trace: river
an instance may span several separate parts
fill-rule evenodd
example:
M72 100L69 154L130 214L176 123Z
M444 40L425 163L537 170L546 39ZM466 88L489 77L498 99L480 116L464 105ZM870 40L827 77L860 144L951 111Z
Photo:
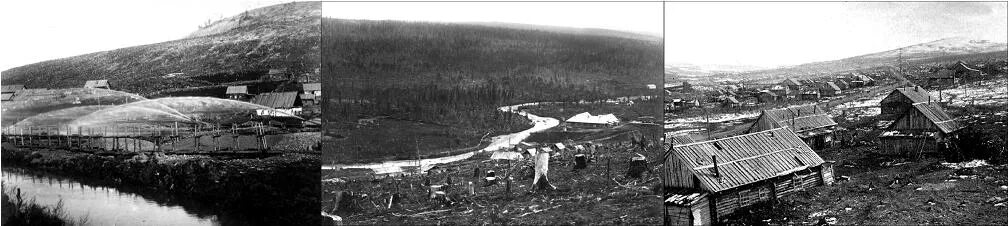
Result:
M517 109L522 107L536 105L541 103L526 103L522 104L499 107L499 110L503 111L516 113L529 119L533 123L533 127L519 132L492 137L488 146L482 149L466 153L455 155L442 157L422 159L420 161L421 169L427 169L434 165L448 163L467 159L480 152L487 152L505 149L513 147L527 138L533 133L544 131L559 125L560 121L554 118L537 116ZM346 164L336 164L322 165L323 170L357 168L370 169L379 174L385 174L403 172L402 167L413 166L417 166L417 160L398 160L376 163Z
M20 189L23 197L27 200L35 199L36 203L44 206L53 207L62 199L64 215L75 221L85 217L87 225L220 225L216 216L198 216L177 205L163 204L136 194L120 191L116 188L86 185L70 179L16 169L3 168L3 182L5 191L12 186Z

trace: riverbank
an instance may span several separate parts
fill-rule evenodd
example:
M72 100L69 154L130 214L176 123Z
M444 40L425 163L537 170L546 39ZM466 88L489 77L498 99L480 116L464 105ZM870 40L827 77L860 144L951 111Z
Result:
M30 225L43 226L52 225L56 226L71 225L83 225L87 223L87 218L81 218L74 220L65 217L62 210L63 206L62 203L52 206L46 206L36 203L34 199L27 198L23 196L19 188L9 186L5 184L2 193L2 221L4 225Z
M318 200L318 156L302 154L283 154L271 157L255 159L221 159L196 155L142 154L130 157L120 156L103 156L58 150L39 149L35 150L23 149L4 143L2 157L4 167L15 167L47 172L135 193L162 194L171 196L171 200L187 205L199 206L203 209L228 212L230 216L243 216L232 219L218 219L222 225L236 225L259 224L264 225L317 224Z

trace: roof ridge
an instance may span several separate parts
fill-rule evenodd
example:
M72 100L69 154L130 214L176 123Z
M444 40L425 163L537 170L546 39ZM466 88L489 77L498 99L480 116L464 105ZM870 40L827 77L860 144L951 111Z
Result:
M719 165L726 164L730 164L746 160L753 159L778 153L792 150L801 151L799 148L791 147L792 148L783 149L751 156L746 157L720 163L717 164ZM710 163L712 164L701 165L703 166L699 166L692 168L695 170L710 168L714 167L714 163Z
M734 138L738 138L766 132L773 132L771 131L786 129L782 127L780 128L776 128L768 130L761 131L750 133L734 136L716 139L714 140L700 141L684 145L679 146L679 147L683 147L697 145L705 143L714 142L722 140Z

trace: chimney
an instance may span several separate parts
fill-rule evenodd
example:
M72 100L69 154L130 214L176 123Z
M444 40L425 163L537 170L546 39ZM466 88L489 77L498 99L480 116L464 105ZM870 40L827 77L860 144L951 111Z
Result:
M713 166L714 176L716 177L720 177L718 168L717 163L716 155L712 155Z

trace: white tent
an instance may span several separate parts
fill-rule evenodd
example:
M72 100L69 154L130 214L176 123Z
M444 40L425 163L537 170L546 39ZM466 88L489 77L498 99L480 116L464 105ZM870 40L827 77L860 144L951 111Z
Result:
M587 112L582 112L566 120L566 122L582 123L595 124L615 124L619 122L619 119L615 115L611 114L600 115L594 116Z
M522 155L521 154L517 152L507 151L497 151L492 154L490 158L493 159L514 160L521 159Z

